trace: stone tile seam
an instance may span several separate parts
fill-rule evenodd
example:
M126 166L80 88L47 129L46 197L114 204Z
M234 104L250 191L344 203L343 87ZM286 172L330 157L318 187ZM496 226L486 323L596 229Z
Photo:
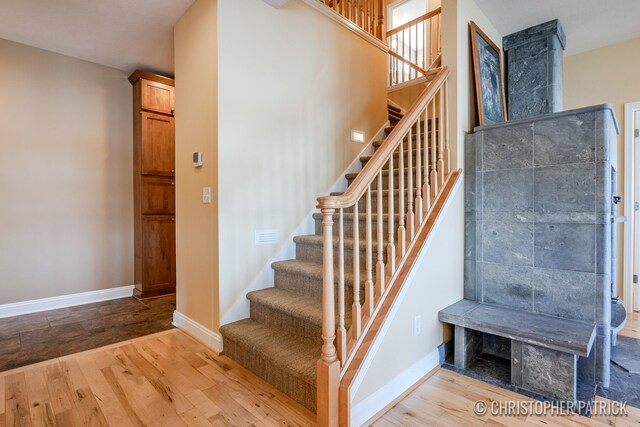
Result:
M535 201L535 164L532 168L533 170L532 191L532 209L535 215L536 210ZM532 257L532 264L536 265L535 264L535 221L532 222L533 228L532 232L533 234L531 251ZM532 131L533 135L532 142L532 158L535 163L535 144L536 126L536 122L532 122ZM532 282L531 291L532 311L536 312L535 288Z
M496 172L518 170L539 169L543 168L560 166L583 165L596 165L599 163L607 163L607 161L592 161L588 162L579 162L563 163L543 165L538 164L527 167L513 168L491 169L483 169L476 171L481 173L488 172Z
M477 264L482 264L480 263L487 264L496 265L505 267L506 266L513 266L540 270L552 272L580 273L588 274L592 274L595 276L602 276L605 274L597 273L595 271L571 270L565 269L551 268L537 267L533 265L515 264L506 264L497 262L485 261L476 261Z

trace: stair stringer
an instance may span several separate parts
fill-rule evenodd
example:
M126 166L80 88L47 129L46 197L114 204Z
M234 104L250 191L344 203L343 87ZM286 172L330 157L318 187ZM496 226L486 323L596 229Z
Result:
M319 212L315 206L306 216L280 247L277 252L264 266L250 283L242 292L233 304L221 317L220 325L224 325L250 317L250 303L246 295L250 292L274 287L274 271L271 265L275 262L296 258L296 245L293 239L295 236L313 234L315 233L315 221L312 214ZM362 168L360 157L374 154L373 142L381 140L385 138L385 130L390 124L387 120L370 139L359 154L356 155L353 161L339 176L332 186L325 194L329 194L333 192L344 192L347 187L347 182L344 178L346 174L359 172Z
M463 178L461 173L452 175L451 190L443 192L442 196L446 197L430 228L425 230L426 238L416 250L415 260L407 269L406 276L398 281L399 288L395 287L389 291L381 308L380 320L376 322L364 333L363 341L367 341L367 333L373 338L367 349L357 349L353 360L362 362L349 365L341 378L340 390L341 410L341 426L345 420L352 426L364 425L403 396L426 375L439 365L438 346L443 340L443 331L437 319L438 309L434 308L427 313L414 313L422 316L422 334L414 338L410 332L414 322L405 322L399 327L397 323L404 303L416 297L412 291L416 286L427 286L437 290L445 286L448 290L432 297L437 300L436 305L445 307L450 301L454 302L463 295L463 277L462 273L464 241L464 223ZM454 246L460 253L450 258L450 264L439 262L436 268L451 274L452 283L433 284L434 278L427 283L416 283L416 277L425 263L432 257L442 252L443 240L455 239ZM398 360L408 352L406 347L398 343L399 329L404 331L412 340L433 341L432 346L418 351L420 357L410 361ZM404 369L386 380L382 379L392 367L401 365ZM373 378L379 382L371 393L361 389ZM380 354L395 354L392 359L381 362ZM348 415L343 419L343 409L347 410ZM381 371L376 362L385 366Z

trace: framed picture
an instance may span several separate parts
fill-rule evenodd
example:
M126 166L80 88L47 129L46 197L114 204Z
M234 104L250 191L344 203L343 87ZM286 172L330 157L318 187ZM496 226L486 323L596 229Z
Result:
M476 93L480 125L487 125L504 122L507 120L504 84L502 73L502 63L500 50L472 20L470 26Z

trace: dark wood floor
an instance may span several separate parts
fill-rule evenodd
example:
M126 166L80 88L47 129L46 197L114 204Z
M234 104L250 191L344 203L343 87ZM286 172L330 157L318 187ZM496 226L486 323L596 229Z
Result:
M140 301L132 297L6 318L0 319L0 372L19 367L127 340L172 328L171 322L175 304L175 295Z

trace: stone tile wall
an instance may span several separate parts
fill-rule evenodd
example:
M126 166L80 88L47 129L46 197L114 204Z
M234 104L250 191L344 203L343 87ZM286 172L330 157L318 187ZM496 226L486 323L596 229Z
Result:
M508 110L508 116L509 120L524 118L549 113L562 111L563 52L566 40L563 30L557 19L512 34L503 38L503 48L506 52L506 71Z
M617 127L611 106L598 106L480 128L467 136L465 148L465 298L598 325L598 338L591 358L579 361L579 378L606 384L608 378L610 305L611 289L611 178L610 145L616 143Z

